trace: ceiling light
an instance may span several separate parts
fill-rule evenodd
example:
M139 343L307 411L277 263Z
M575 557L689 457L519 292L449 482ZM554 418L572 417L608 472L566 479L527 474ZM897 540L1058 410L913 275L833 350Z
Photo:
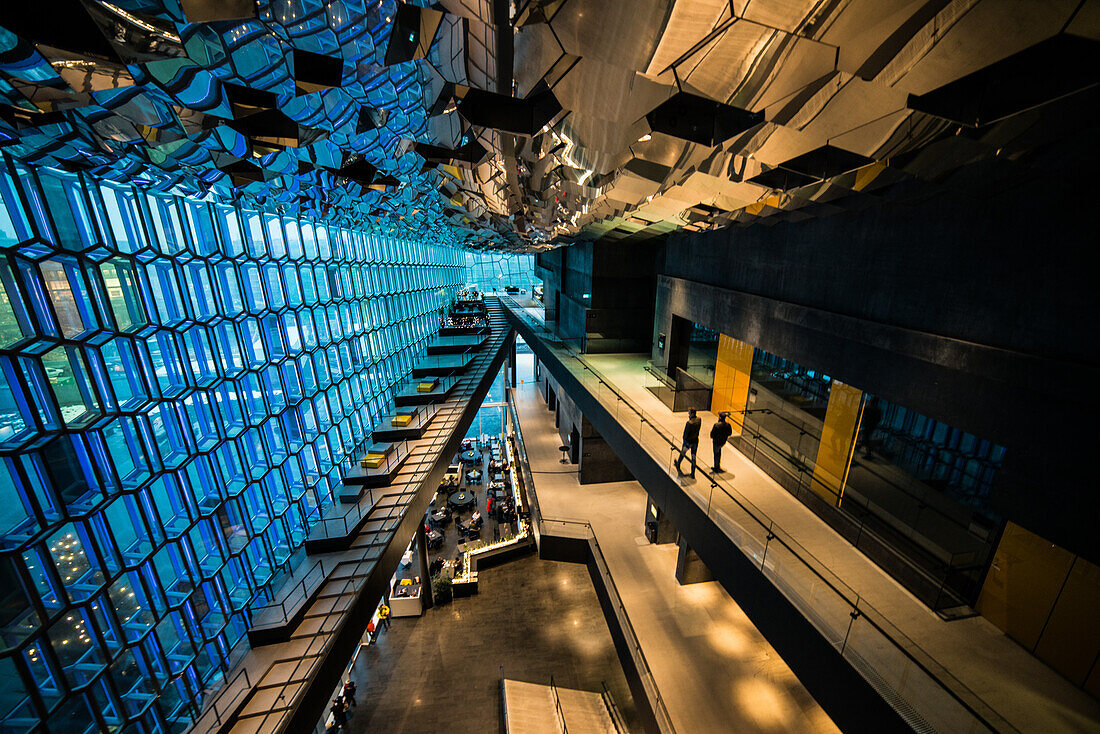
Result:
M652 137L651 133L646 133L638 139L638 142L645 142L649 141L653 138Z

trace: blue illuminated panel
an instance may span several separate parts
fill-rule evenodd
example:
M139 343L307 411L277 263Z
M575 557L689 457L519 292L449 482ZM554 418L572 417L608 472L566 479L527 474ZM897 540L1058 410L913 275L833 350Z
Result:
M534 274L534 256L502 253L490 253L467 251L465 257L467 284L477 284L484 292L502 291L507 287L521 288L529 295L532 291L537 281Z
M270 597L270 582L332 499L344 472L438 323L437 310L464 280L464 260L456 250L227 205L167 195L53 170L27 168L3 158L0 174L0 659L0 731L114 731L130 721L137 731L182 731L201 703L201 692L224 674L231 649L244 639L251 608Z

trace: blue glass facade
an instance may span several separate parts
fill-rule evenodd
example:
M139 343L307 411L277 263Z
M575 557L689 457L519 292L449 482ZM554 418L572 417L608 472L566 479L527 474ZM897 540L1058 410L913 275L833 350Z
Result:
M485 292L502 291L507 287L523 288L529 295L537 282L534 273L534 255L522 255L502 253L488 253L467 251L464 256L467 269L467 283L477 284Z
M200 704L203 689L224 672L231 649L244 639L251 608L268 597L273 578L326 506L353 456L438 323L437 310L464 280L464 256L457 250L206 200L161 194L52 169L30 168L5 158L0 173L0 651L0 732L28 731L43 725L56 732L113 731L131 722L135 731L182 731Z

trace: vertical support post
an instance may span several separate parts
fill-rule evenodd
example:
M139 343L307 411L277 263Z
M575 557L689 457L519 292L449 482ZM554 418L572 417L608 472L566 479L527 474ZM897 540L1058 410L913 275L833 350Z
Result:
M517 354L516 339L514 335L512 336L510 350L508 360L510 367L510 386L514 388L517 384Z
M417 554L419 559L421 586L421 600L423 609L428 609L434 606L431 578L429 572L429 562L427 556L427 544L423 521L421 521L418 526L416 537Z
M689 546L684 538L680 536L678 546L678 555L675 575L678 582L683 585L705 582L714 580L713 576L697 553Z

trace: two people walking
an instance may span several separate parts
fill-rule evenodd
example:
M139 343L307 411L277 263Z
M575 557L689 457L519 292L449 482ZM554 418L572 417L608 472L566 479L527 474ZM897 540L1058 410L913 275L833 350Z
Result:
M690 450L691 468L690 477L695 477L696 461L701 425L701 420L697 415L696 409L692 408L688 410L688 417L683 434L683 444L676 462L677 473L683 476L682 463L686 455ZM732 434L732 427L726 420L728 413L720 412L718 421L712 428L710 434L713 446L714 458L713 471L722 473L721 462L721 452L723 447Z

